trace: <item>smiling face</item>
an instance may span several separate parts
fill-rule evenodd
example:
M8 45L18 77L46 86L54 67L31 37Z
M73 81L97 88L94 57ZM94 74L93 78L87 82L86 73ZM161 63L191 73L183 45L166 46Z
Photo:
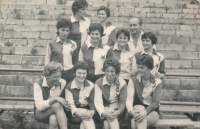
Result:
M62 40L67 40L68 36L70 32L70 31L69 27L65 28L59 28L58 30L59 34L59 38Z
M101 39L101 35L99 30L94 30L96 31L92 31L90 32L91 42L96 43L98 43Z
M108 66L105 70L106 79L109 81L111 81L111 82L115 79L116 75L116 71L114 67L112 66Z
M153 47L151 39L147 38L145 39L140 39L142 40L143 48L146 50L151 49Z
M125 36L124 33L121 33L117 38L118 44L122 46L123 46L127 45L128 41L128 36Z
M47 79L48 86L60 85L59 84L60 82L59 81L61 77L61 71L56 71L58 72L53 72L50 76L46 77Z
M97 15L98 16L98 20L101 22L108 20L107 19L107 15L105 11L106 10L100 10Z
M130 18L129 24L130 32L134 34L138 33L139 31L140 33L141 27L139 23L139 19L135 18L131 19Z
M76 81L80 82L84 82L86 78L87 74L87 70L83 69L77 69L75 74L76 78L75 77Z

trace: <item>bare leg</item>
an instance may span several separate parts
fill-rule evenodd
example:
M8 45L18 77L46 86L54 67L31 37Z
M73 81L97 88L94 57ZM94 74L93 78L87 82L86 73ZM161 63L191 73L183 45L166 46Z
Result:
M131 120L131 129L137 129L135 120L134 119L133 117Z
M85 129L83 122L81 122L80 127L80 129Z
M109 122L108 120L108 122L110 129L119 129L119 123L116 117L112 122Z
M82 122L84 126L85 129L95 129L95 125L93 119L88 120L90 121L83 120Z
M145 117L143 120L144 121L139 122L135 121L136 126L137 128L135 129L147 129L147 121ZM135 105L134 108L135 112L136 111L144 110L146 108L144 106L140 105ZM133 129L134 129L134 128L133 127Z
M61 129L67 129L67 118L64 112L63 106L60 103L56 102L54 103L53 103L51 107L43 111L36 110L35 112L35 116L36 120L38 120L40 122L47 122L45 121L49 120L50 115L55 114L55 115L57 119L58 124L60 128Z
M110 129L109 125L107 120L104 120L104 129Z
M55 115L56 114L52 114L49 118L49 129L58 129L58 124L57 119Z
M149 126L155 124L159 119L159 115L156 111L152 111L151 114L150 112L146 118L147 122L147 126Z

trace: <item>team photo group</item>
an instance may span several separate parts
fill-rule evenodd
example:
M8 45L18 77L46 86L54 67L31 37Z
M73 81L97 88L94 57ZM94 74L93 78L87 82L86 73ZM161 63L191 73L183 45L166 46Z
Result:
M162 80L165 75L165 69L164 56L156 50L157 37L153 32L142 32L142 20L136 16L129 19L129 28L117 28L109 19L111 11L107 6L100 6L97 12L96 21L91 22L86 16L86 12L88 5L87 0L75 0L71 7L73 15L71 17L61 18L57 21L56 27L57 31L51 42L47 44L46 49L44 75L41 79L34 83L34 99L35 103L34 114L36 120L43 123L48 123L49 129L67 129L69 123L77 125L80 125L80 129L95 129L97 124L102 124L104 129L119 129L121 123L128 119L131 129L145 129L158 121L159 117L159 105L161 96L162 84Z

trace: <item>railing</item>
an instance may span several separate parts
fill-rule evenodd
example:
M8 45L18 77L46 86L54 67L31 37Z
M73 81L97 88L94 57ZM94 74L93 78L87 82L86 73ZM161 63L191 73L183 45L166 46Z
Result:
M5 71L20 72L43 72L43 69L14 69L12 68L13 69L4 68L6 69L0 68L0 71ZM166 73L165 76L171 76L186 77L200 77L200 74L187 74L173 73Z

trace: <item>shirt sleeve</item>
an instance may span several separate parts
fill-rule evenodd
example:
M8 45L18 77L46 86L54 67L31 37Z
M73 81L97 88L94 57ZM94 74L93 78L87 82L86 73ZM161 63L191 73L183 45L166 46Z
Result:
M45 61L45 66L50 62L51 56L51 52L52 54L51 49L49 43L47 43L46 48Z
M122 113L124 111L126 103L127 93L127 86L126 82L122 88L121 88L120 92L120 96L119 107L119 111Z
M104 108L102 96L102 91L96 83L95 85L95 89L94 102L96 109L100 116L100 118L103 112L104 112Z
M75 117L75 114L74 114L77 110L76 105L75 107L73 96L71 92L66 88L65 90L66 94L66 97L65 98L69 105L70 105L71 109L72 116Z
M130 79L128 84L127 91L126 107L129 113L131 110L133 110L134 95L135 93L134 84L132 80L133 79Z
M49 100L44 100L43 97L42 90L38 83L34 83L34 99L36 108L41 111L46 109L50 107L49 102Z
M160 98L161 98L162 83L159 83L158 85L153 92L153 98L152 102L146 109L147 112L149 113L153 111L157 108L159 107Z
M158 71L163 74L165 74L165 63L164 59L160 62L160 66Z

